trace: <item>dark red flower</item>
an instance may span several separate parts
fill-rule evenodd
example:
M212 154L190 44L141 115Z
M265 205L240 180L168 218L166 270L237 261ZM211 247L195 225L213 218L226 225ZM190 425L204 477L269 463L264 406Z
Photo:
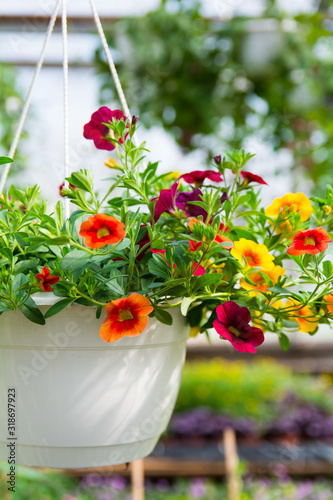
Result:
M58 276L54 276L50 275L50 270L46 267L44 267L41 272L35 276L37 281L38 286L45 292L51 292L52 290L52 285L56 284L59 280L60 279Z
M238 352L246 352L255 353L256 351L255 347L261 345L264 341L264 334L260 328L252 327L249 324L251 320L251 316L249 310L245 307L241 307L233 301L228 301L217 307L216 311L217 315L217 319L212 324L219 335L230 342Z
M172 185L170 189L161 190L159 197L152 200L151 201L157 200L154 211L154 217L156 223L160 217L163 213L176 214L177 212L177 208L175 204L175 196L177 191L178 185L178 181Z
M191 184L193 184L196 188L200 188L203 184L205 179L208 179L214 182L218 183L223 181L222 177L220 172L217 172L213 170L206 170L204 171L198 170L187 173L180 176L180 179L183 179L186 183Z
M244 185L248 185L249 183L253 182L264 185L268 185L260 176L253 174L247 171L242 171L240 172L244 180Z
M195 189L191 192L181 192L177 194L176 201L176 205L179 209L183 210L188 217L197 217L202 214L203 218L204 223L207 217L207 212L201 207L188 202L194 202L198 201L202 202L202 193L200 189Z
M319 226L319 228L307 230L308 231L298 231L294 237L293 241L289 248L288 247L287 253L291 255L298 256L304 254L309 254L314 255L324 251L328 248L328 243L332 241L325 229Z
M93 140L96 148L111 151L115 149L115 145L111 142L110 129L104 123L110 123L113 121L118 121L122 119L126 120L125 116L121 110L116 110L112 111L107 107L103 106L91 115L91 121L84 126L84 137L87 139Z

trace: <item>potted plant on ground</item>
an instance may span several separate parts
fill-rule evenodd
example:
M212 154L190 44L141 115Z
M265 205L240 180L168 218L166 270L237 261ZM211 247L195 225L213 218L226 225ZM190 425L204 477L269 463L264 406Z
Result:
M286 333L298 330L314 334L320 323L329 323L333 313L332 264L327 254L332 224L333 189L328 186L325 198L308 199L303 193L290 193L273 201L266 209L261 206L258 190L252 187L267 185L263 179L247 170L247 164L253 155L238 151L215 156L210 170L194 171L181 175L157 173L158 163L144 163L145 145L133 144L138 118L129 121L121 111L101 107L84 127L84 136L97 147L118 154L106 162L114 175L107 182L107 192L97 197L91 172L84 170L72 173L60 193L77 207L68 220L64 219L62 202L58 202L53 213L49 214L36 186L21 191L13 186L2 197L0 215L0 324L1 400L6 400L10 388L19 414L17 428L4 411L0 415L1 436L0 459L7 457L6 433L14 432L20 463L66 468L109 465L133 460L149 453L168 423L178 390L189 328L192 334L213 332L241 352L252 353L264 342L264 331L276 333L284 350L290 345Z

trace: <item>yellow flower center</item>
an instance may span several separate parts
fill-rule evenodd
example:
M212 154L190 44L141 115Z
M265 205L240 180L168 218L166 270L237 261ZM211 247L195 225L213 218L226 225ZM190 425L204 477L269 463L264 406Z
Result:
M304 241L305 246L306 245L309 245L316 246L316 242L315 242L314 238L310 237L306 237Z
M109 230L105 227L103 227L99 229L97 233L97 238L102 238L102 237L110 235L110 234Z
M121 321L121 322L126 320L133 319L133 316L130 310L128 309L121 309L119 313L119 321Z
M233 326L229 326L228 329L230 332L238 337L240 336L240 332L234 327Z

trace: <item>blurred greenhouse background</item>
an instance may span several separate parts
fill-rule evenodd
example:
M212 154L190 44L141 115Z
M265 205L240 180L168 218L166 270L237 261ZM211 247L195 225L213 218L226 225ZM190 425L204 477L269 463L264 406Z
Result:
M263 176L272 189L261 190L265 204L289 191L300 191L320 197L333 175L333 5L329 0L151 0L115 2L96 0L97 5L132 113L140 115L140 139L145 140L154 160L161 160L161 171L181 173L211 165L213 155L229 148L244 148L255 155L251 171ZM239 444L243 493L242 500L333 500L333 454L332 331L324 328L314 340L301 333L293 339L290 353L277 352L274 340L258 352L276 359L247 357L247 362L230 349L190 339L188 360L175 413L169 429L146 464L146 496L147 500L203 498L207 500L227 498L223 475L222 431L228 426L235 430ZM104 163L108 157L105 151L96 151L82 136L83 125L100 103L114 109L120 105L91 16L88 0L68 0L69 30L70 169L93 167L96 183L109 175ZM59 21L50 42L10 181L22 186L39 183L51 207L59 198L59 186L63 181L63 136L61 27ZM54 4L54 0L17 0L0 4L0 155L7 154L40 51L49 16ZM82 471L71 477L27 469L20 469L17 493L12 497L0 483L0 500L110 500L131 499L127 471L118 467L115 477L112 470L88 474ZM160 470L152 467L160 460ZM178 482L177 476L188 477Z

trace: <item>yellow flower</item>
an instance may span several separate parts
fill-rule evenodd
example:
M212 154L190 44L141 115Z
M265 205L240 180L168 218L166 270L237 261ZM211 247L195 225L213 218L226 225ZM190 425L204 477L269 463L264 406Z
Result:
M122 170L122 167L118 164L117 163L115 159L111 158L110 158L103 164L109 168L117 169Z
M190 337L196 337L200 332L200 326L194 326L196 327L191 327L190 332Z
M333 313L333 294L327 294L329 295L325 295L324 298L323 297L325 304L326 302L327 310L331 313Z
M323 207L323 211L324 211L326 215L329 215L332 210L332 207L328 205L324 205Z
M247 267L255 267L260 268L264 271L271 270L274 266L273 262L274 258L272 255L270 255L266 246L244 238L242 238L238 241L234 242L234 248L231 249L231 253L241 264L243 261L243 257L247 263Z
M249 277L255 284L255 286L250 284L246 282L244 278L240 280L240 285L246 290L251 290L249 293L250 296L254 296L260 291L268 293L272 293L266 289L270 288L268 284L265 280L259 273L250 273ZM274 287L277 282L279 277L285 275L285 270L280 266L274 266L271 270L263 271L271 280Z
M300 192L301 193L288 193L280 198L276 198L271 205L267 207L265 212L268 217L277 218L282 210L282 214L287 218L292 213L300 213L300 220L303 222L309 219L313 211L310 200L304 194ZM276 232L280 233L283 229L289 233L291 229L290 221L286 221L285 223L280 225L280 228L276 228Z
M167 179L174 180L178 179L180 177L181 173L177 171L173 171L175 172L170 172L166 177Z
M303 193L288 193L280 198L276 198L271 205L266 208L266 215L275 218L279 215L281 208L283 214L286 213L285 207L288 207L286 212L300 212L300 217L302 222L308 220L311 215L313 211L312 209L311 202Z
M309 305L307 305L299 309L296 308L302 304L297 301L288 301L286 304L286 308L293 307L297 309L288 313L294 315L295 315L295 321L297 321L299 325L299 331L307 333L311 333L315 331L318 325L318 321L317 321L312 309Z

